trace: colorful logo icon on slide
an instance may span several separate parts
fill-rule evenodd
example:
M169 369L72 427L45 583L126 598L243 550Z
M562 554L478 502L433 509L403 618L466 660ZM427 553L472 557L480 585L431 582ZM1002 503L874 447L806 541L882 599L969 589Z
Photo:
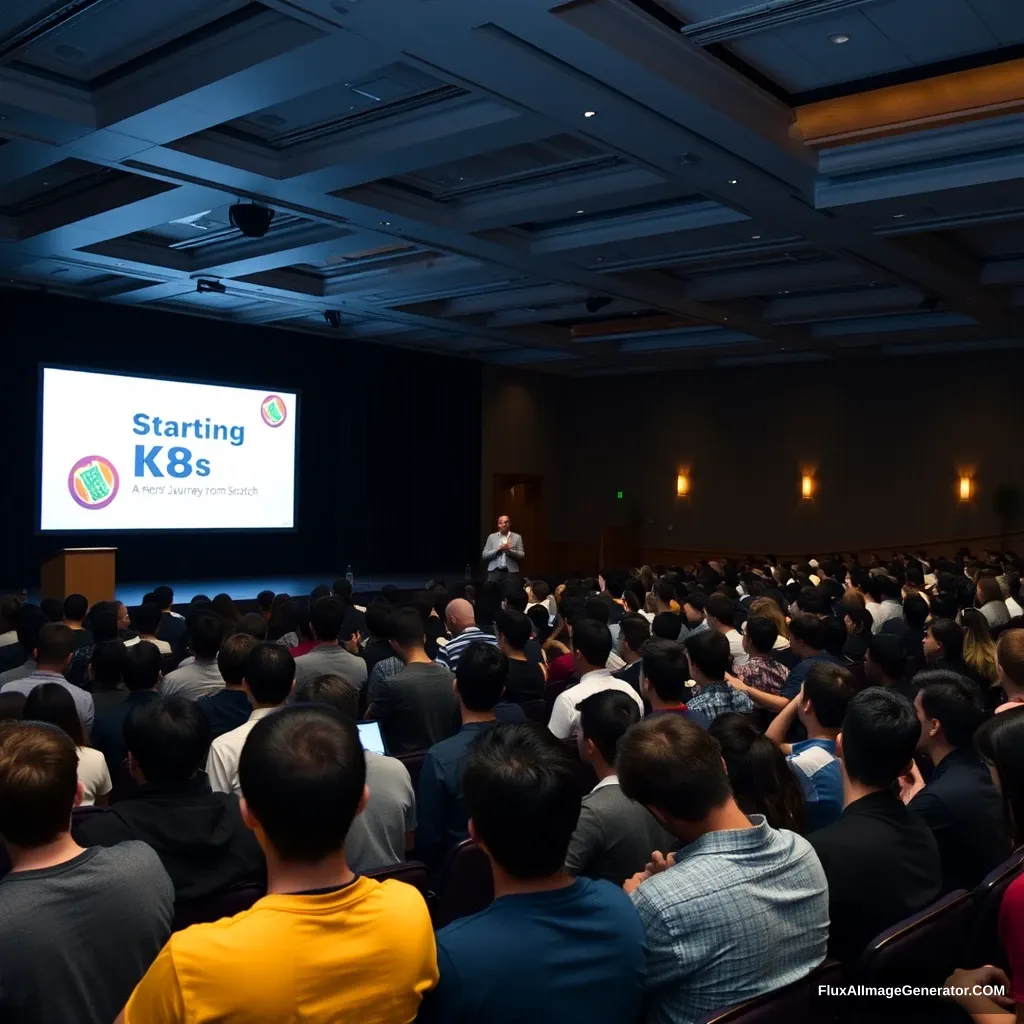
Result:
M283 424L287 417L287 410L284 401L280 396L274 395L269 395L263 401L261 407L261 414L264 421L269 427L277 427Z
M119 476L113 464L103 456L91 455L83 458L74 464L69 474L68 485L72 498L82 507L91 510L99 510L110 504L116 496L119 488Z

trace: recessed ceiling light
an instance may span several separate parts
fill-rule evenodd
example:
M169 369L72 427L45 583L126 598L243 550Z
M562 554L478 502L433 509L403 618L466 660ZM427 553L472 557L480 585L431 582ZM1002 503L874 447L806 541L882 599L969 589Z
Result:
M596 115L596 111L590 110L584 112L583 116L586 118L590 118Z
M380 222L381 227L382 226L390 226L391 221L384 221Z
M728 184L732 185L736 185L738 183L738 179L733 178L735 179L730 179L728 180Z
M751 236L752 241L753 240L760 240L762 236L760 234L756 234Z
M582 209L578 209L576 212L577 215L583 214L584 212L584 210Z
M898 213L893 215L894 220L895 219L901 219L907 216L903 213Z
M829 36L829 41L834 44L839 45L846 44L851 40L849 35L840 33Z

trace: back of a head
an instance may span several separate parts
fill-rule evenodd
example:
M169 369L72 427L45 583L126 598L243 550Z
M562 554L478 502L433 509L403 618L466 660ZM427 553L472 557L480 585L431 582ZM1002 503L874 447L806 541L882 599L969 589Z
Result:
M509 609L522 613L526 611L525 610L528 600L525 590L522 587L509 590L505 593L505 601Z
M77 790L77 770L78 754L73 740L61 729L47 722L0 722L0 833L10 845L27 848L44 846L68 831Z
M661 701L668 703L681 703L685 701L686 685L689 679L689 667L684 647L676 641L652 637L643 647L642 653L643 661L642 673Z
M1002 633L997 644L997 661L1008 682L1016 686L1024 688L1024 629L1009 629Z
M977 589L978 603L979 607L993 601L1004 601L1002 590L996 578L988 577L982 577L977 584Z
M610 610L606 601L599 597L594 596L586 599L584 605L585 613L587 617L603 624L607 625L610 619Z
M637 614L625 614L620 622L620 635L624 643L630 650L639 654L651 635L651 624L644 616Z
M712 593L705 602L705 610L706 614L721 623L733 627L736 613L736 602L724 594L718 593Z
M309 597L309 604L311 605L316 601L332 595L332 588L324 584L321 584L314 587L311 591Z
M812 650L821 651L824 647L822 620L815 616L800 612L792 615L789 625L791 638L802 643Z
M581 794L568 752L547 730L531 724L500 724L486 731L472 744L463 775L465 805L476 835L498 865L513 878L524 880L544 878L561 870L580 811Z
M174 786L189 781L205 764L211 741L210 723L197 703L180 696L171 696L136 705L125 720L124 735L127 749L150 785L158 787Z
M663 715L643 720L628 731L619 744L616 771L623 794L645 806L657 808L665 814L689 822L700 822L715 808L722 806L730 798L731 790L718 742L703 728L677 715Z
M675 587L670 583L662 581L656 586L654 591L658 600L666 606L670 606L672 602L678 600L678 596Z
M365 619L367 631L370 636L377 639L390 639L391 619L394 612L393 606L389 603L377 600L366 606Z
M250 635L242 633L235 633L222 643L217 656L217 663L221 675L226 685L240 686L245 678L249 657L259 642Z
M899 581L890 575L880 576L879 590L882 600L902 601L902 587Z
M846 669L838 664L827 662L818 662L813 664L808 672L803 686L805 699L810 702L816 719L823 728L838 729L842 726L849 703L854 691L854 680L852 674Z
M313 602L310 607L310 624L317 639L321 641L332 642L338 639L345 614L345 607L337 597L325 597Z
M1024 843L1024 706L1019 706L992 716L977 730L974 740L975 748L986 764L994 768L997 775L1003 803L1004 817L1008 832L1013 838L1015 848L1020 848Z
M112 689L122 681L122 677L126 648L121 640L109 640L95 645L90 663L94 682L101 688Z
M446 622L450 628L456 631L475 625L476 621L474 608L470 601L464 598L455 598L446 605Z
M279 644L264 642L256 645L249 654L245 669L245 681L254 700L263 705L275 706L283 703L290 693L295 677L295 660L288 650Z
M354 721L359 718L359 692L357 687L340 675L332 674L325 674L309 678L296 685L293 698L295 704L311 703L328 705Z
M682 617L676 613L668 611L656 614L650 626L651 632L655 637L667 640L674 640L678 638L682 629Z
M462 652L459 658L456 671L456 685L459 697L468 710L478 712L490 712L500 700L509 672L509 662L504 653L492 644L479 642L469 644Z
M530 588L535 601L539 603L544 601L549 597L551 592L548 584L544 579L531 580Z
M684 607L688 606L695 612L704 614L706 606L706 601L705 597L700 591L694 590L686 595L682 602Z
M390 639L399 647L405 649L412 649L424 647L425 637L423 621L419 614L414 609L402 608L394 612L390 619L389 626Z
M770 654L773 649L779 634L778 629L774 621L766 616L753 615L746 620L745 633L753 650L764 655Z
M976 686L969 680L957 673L944 670L920 672L914 680L917 686L921 707L928 718L939 721L945 740L956 749L970 748L976 732L986 719L985 710Z
M42 612L50 622L61 622L63 618L63 602L57 598L45 598L40 601L39 607Z
M987 619L977 608L965 608L961 614L962 625L964 630L965 644L969 639L975 643L984 645L992 640L991 631Z
M304 704L287 707L258 721L246 740L239 762L239 778L243 798L275 852L286 862L316 863L341 849L358 809L366 781L366 764L355 721L327 706Z
M800 590L795 603L800 612L811 615L824 616L829 614L830 610L829 603L825 594L821 591L813 587L805 587Z
M612 640L610 631L605 623L587 617L578 619L573 623L572 634L573 649L588 664L596 668L605 666L612 649Z
M189 629L190 643L193 654L198 658L206 660L211 660L216 657L224 638L225 628L224 622L220 617L209 614L201 614L192 620Z
M65 597L63 608L63 618L70 622L81 622L85 617L88 611L88 600L83 594L72 594Z
M154 635L160 624L162 614L158 605L154 602L148 602L140 605L135 611L133 618L133 625L138 632L143 635Z
M36 649L36 660L40 666L58 666L62 668L75 649L75 632L61 623L50 622L41 626L39 630Z
M26 696L18 691L10 691L0 694L0 722L22 720Z
M944 657L952 662L957 663L962 662L964 639L964 631L952 618L934 618L929 625L928 629L935 641L941 645Z
M909 594L903 601L903 617L909 627L914 630L919 631L923 630L930 611L927 601L923 598L916 594Z
M66 688L59 683L51 682L35 686L27 696L22 715L23 719L46 722L61 728L79 747L85 744L84 730L73 698Z
M88 627L93 636L94 642L98 644L118 639L117 610L107 607L105 602L103 607L96 606L89 612L88 621Z
M504 637L510 647L517 651L522 651L531 637L533 630L532 622L523 612L512 610L508 610L497 613L496 624L499 634Z
M212 609L228 626L232 626L241 618L240 613L229 594L225 593L218 593L212 600Z
M850 701L841 730L842 758L847 777L861 784L874 788L890 787L907 768L914 754L921 730L915 709L908 699L892 688L870 687L856 694Z
M161 658L159 650L153 644L143 641L126 648L122 663L122 677L127 689L132 692L146 690L156 687L160 679L161 667Z
M867 648L871 661L887 679L894 681L902 681L906 672L908 655L902 638L896 635L883 633L871 635Z
M170 608L173 603L174 593L171 587L164 585L155 588L152 594L154 601L162 611Z
M347 578L343 577L334 581L332 587L335 598L336 597L344 603L350 603L353 591L352 583Z
M715 631L706 631L689 636L685 642L686 651L694 665L707 679L713 681L722 680L729 669L731 656L729 641L723 634Z
M552 630L549 621L549 612L545 605L537 604L530 608L526 614L531 623L532 629L539 642L543 643L549 637Z
M629 728L641 719L640 710L631 696L623 692L615 690L607 690L592 694L578 703L575 708L580 712L580 729L584 738L592 742L607 765L614 766L619 742Z
M259 612L251 612L242 616L233 632L237 635L242 634L247 635L259 641L266 640L268 632L267 620Z
M275 596L274 592L270 590L264 590L259 592L256 598L257 604L262 614L268 615L272 609Z

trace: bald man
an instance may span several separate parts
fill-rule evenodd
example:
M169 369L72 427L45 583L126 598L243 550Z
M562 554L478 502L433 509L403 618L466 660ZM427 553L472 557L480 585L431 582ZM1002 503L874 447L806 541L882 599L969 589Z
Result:
M475 641L497 646L497 637L481 630L476 626L473 605L466 599L455 599L448 604L445 613L445 621L449 639L439 650L436 662L455 672L461 652Z
M481 556L487 563L488 581L501 581L506 591L520 587L519 563L525 556L522 536L510 530L510 516L502 514L497 519L497 531L488 536Z

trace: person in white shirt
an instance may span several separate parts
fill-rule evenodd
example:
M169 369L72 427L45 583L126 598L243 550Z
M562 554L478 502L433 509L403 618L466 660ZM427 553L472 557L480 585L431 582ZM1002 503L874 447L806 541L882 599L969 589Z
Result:
M160 625L162 614L157 604L150 602L139 606L134 615L134 627L138 632L138 636L125 642L125 646L131 646L143 641L151 643L157 648L161 655L170 655L172 651L171 645L166 641L157 638L156 632Z
M643 702L639 695L628 683L618 679L605 667L612 647L611 635L606 625L592 619L582 618L573 623L571 633L575 674L580 681L563 691L555 700L548 727L552 734L561 740L573 737L579 732L580 714L576 707L586 696L606 690L617 690L630 695L643 714Z
M744 648L742 635L735 629L736 602L724 594L715 593L706 599L704 608L707 622L711 629L724 635L728 641L732 658L733 668L745 666L749 661L749 655Z
M238 765L246 739L258 720L276 711L286 703L293 689L295 677L295 660L286 648L278 644L265 642L257 645L249 655L242 687L253 705L253 710L247 722L217 737L211 745L207 763L207 773L211 789L217 792L241 794Z
M1007 588L1006 605L1011 619L1021 617L1024 613L1024 598L1021 594L1021 579L1020 574L1014 571L1006 575L1005 579Z

